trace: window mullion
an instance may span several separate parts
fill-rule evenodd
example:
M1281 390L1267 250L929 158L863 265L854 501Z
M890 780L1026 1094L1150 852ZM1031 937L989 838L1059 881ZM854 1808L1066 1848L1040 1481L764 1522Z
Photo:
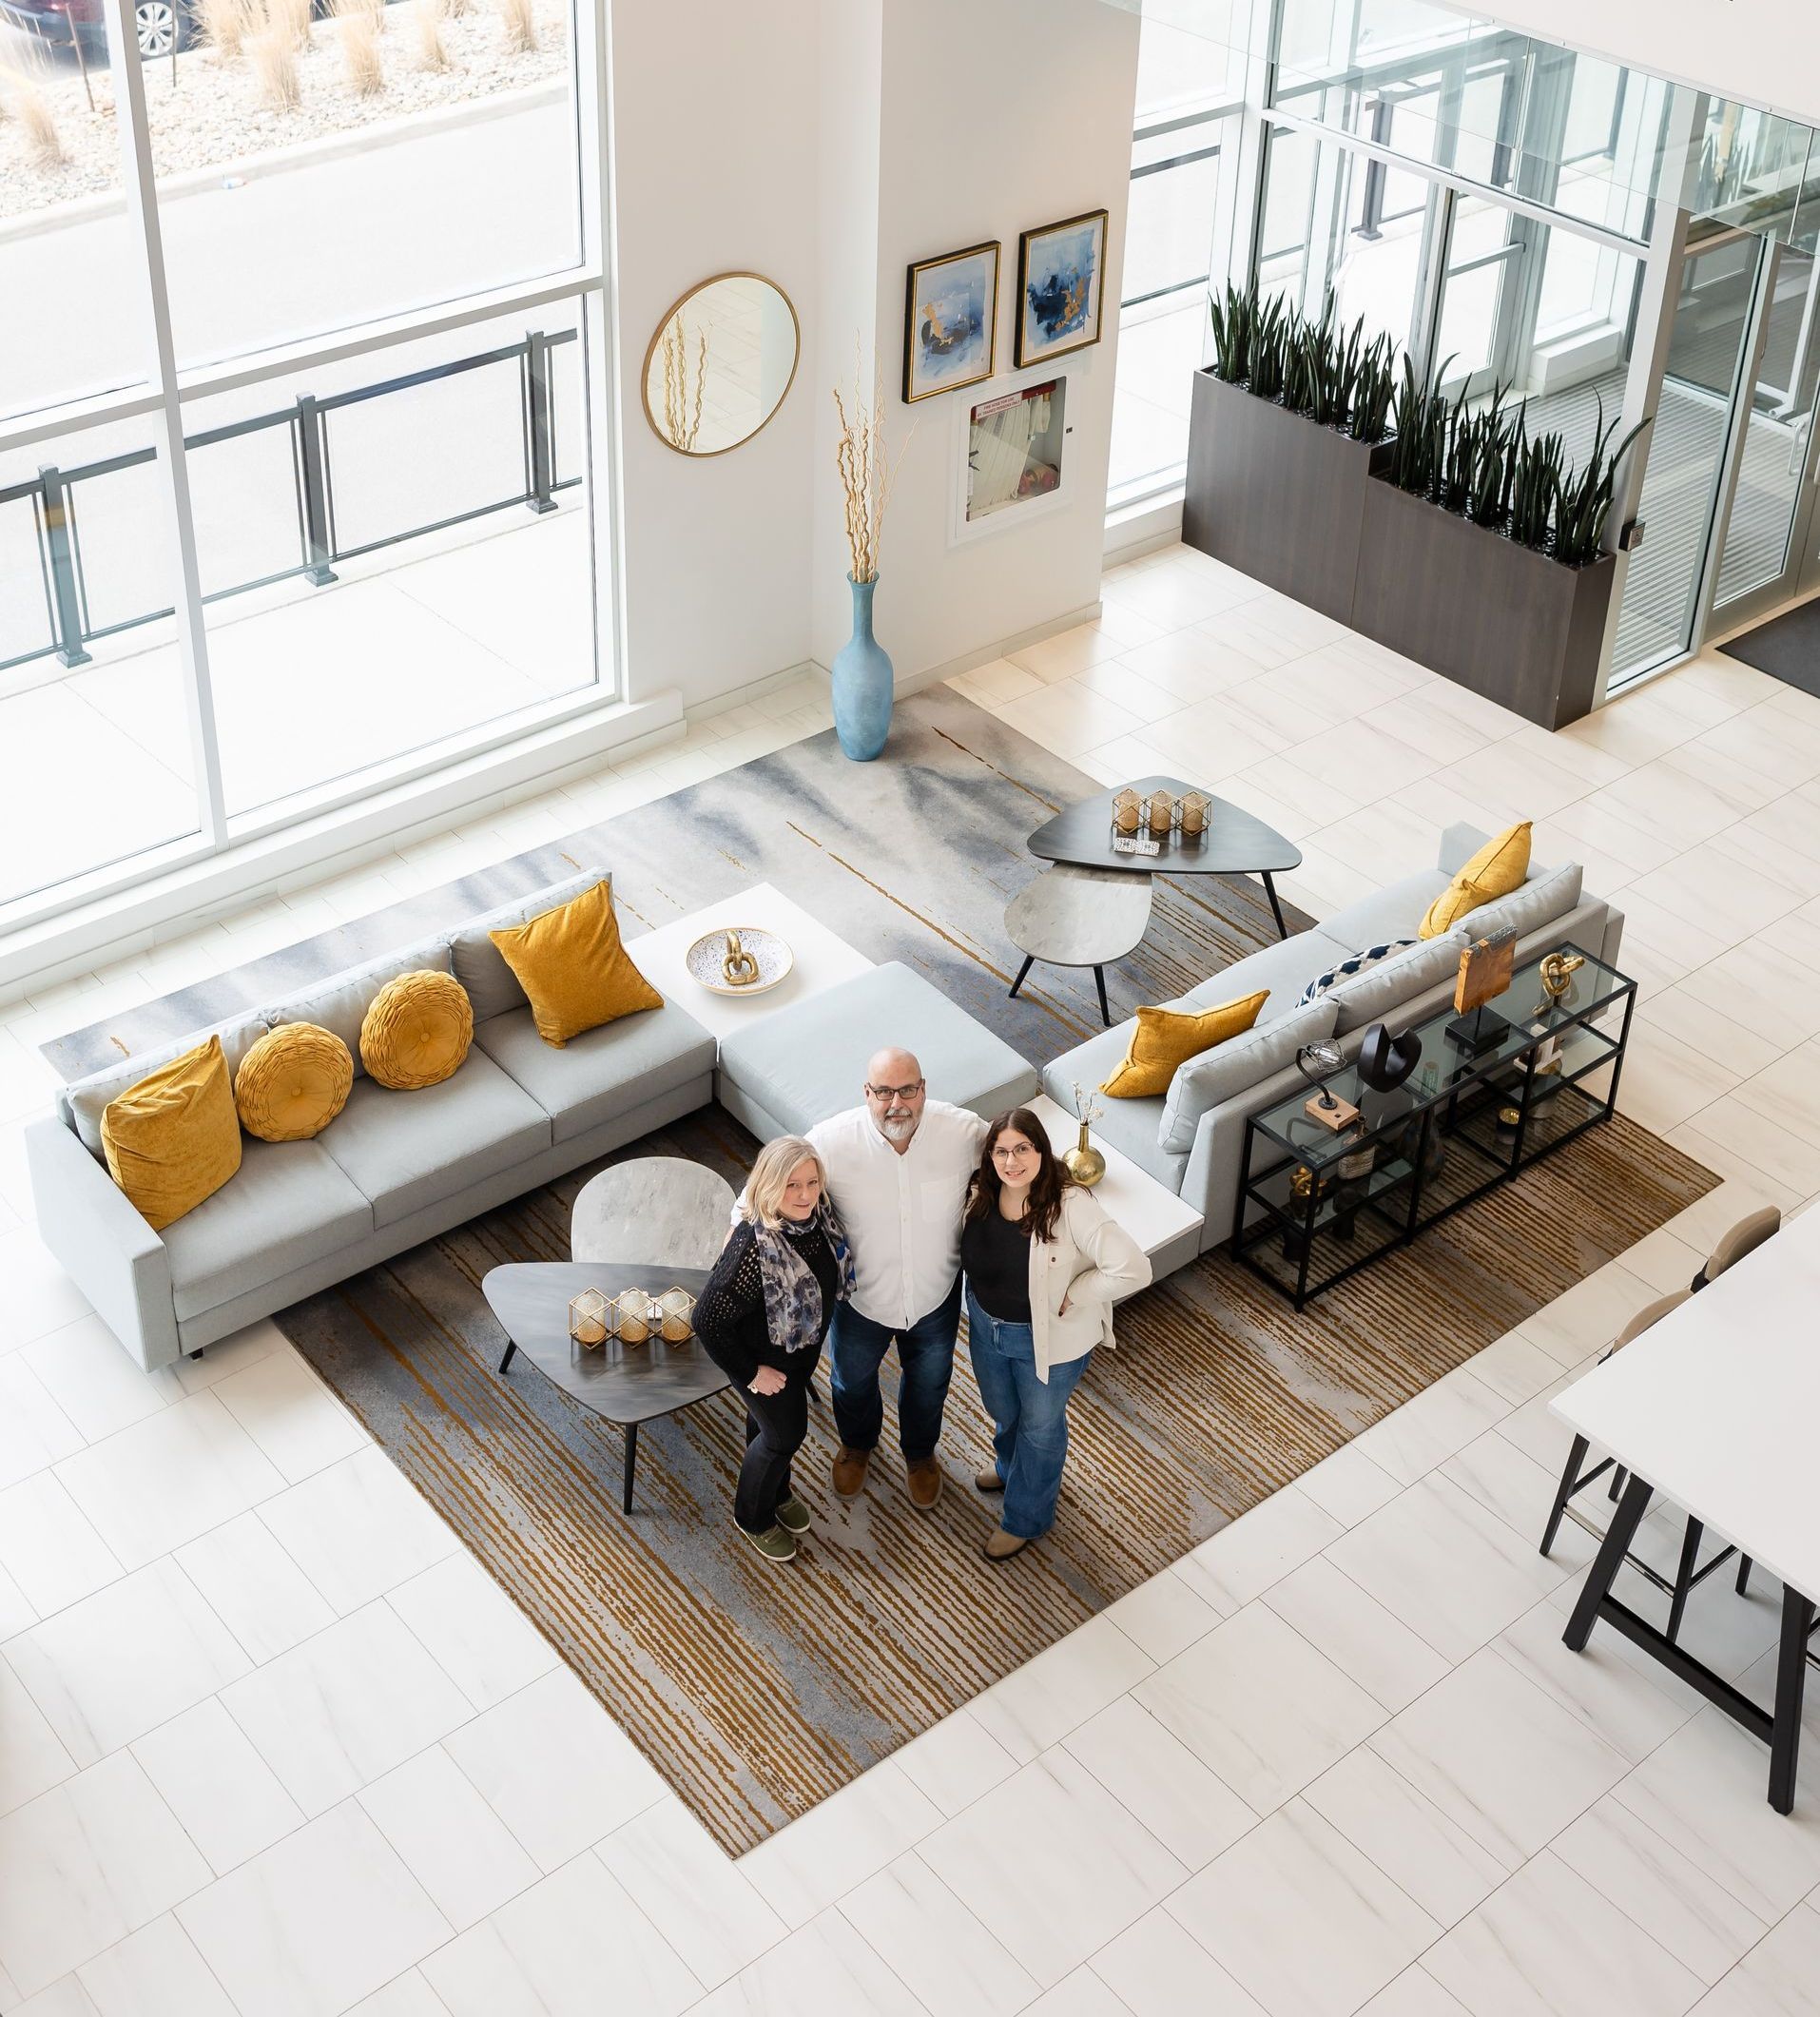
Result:
M178 575L174 605L200 819L208 844L217 851L228 843L218 739L215 727L193 514L172 336L169 301L142 67L138 53L133 0L104 0L129 222L146 287L152 356L151 382L159 397L158 416L164 443L165 495L174 532L173 548Z

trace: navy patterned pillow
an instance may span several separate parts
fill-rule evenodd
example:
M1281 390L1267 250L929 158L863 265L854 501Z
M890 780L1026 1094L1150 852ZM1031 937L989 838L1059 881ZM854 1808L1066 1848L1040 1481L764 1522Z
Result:
M1396 954L1421 942L1415 938L1404 938L1364 949L1309 981L1298 999L1297 1006L1308 1004L1318 999L1338 983L1351 979Z

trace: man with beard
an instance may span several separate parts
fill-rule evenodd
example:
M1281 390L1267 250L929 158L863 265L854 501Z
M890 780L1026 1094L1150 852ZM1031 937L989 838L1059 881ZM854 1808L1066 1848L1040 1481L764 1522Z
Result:
M895 1340L900 1361L899 1420L910 1501L920 1510L929 1511L939 1500L942 1478L935 1457L952 1369L959 1309L959 1246L962 1208L988 1123L969 1111L929 1097L918 1058L900 1048L875 1053L867 1067L863 1103L815 1125L806 1135L826 1168L829 1192L846 1232L856 1274L852 1296L838 1307L831 1340L833 1410L842 1445L833 1464L833 1487L846 1499L859 1494L883 1425L880 1366Z

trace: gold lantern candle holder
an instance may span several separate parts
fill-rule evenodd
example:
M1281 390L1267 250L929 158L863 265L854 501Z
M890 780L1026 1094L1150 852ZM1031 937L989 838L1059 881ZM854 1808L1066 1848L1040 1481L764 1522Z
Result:
M611 1330L610 1299L599 1290L586 1289L571 1299L568 1308L568 1328L570 1338L576 1347L591 1351L603 1348Z
M1206 794L1191 790L1183 795L1179 805L1180 829L1185 839L1199 839L1206 833L1212 801Z
M621 1343L628 1346L648 1345L658 1321L649 1293L642 1289L628 1289L614 1298L614 1331Z
M661 1340L668 1345L679 1345L687 1342L692 1335L692 1315L696 1299L679 1287L671 1287L656 1298L652 1307L657 1317Z
M1156 790L1150 795L1147 806L1147 821L1152 837L1159 839L1166 838L1171 831L1175 815L1175 803L1171 794L1165 790Z
M1112 802L1114 828L1122 836L1134 836L1139 828L1143 801L1134 789L1127 787L1115 793Z

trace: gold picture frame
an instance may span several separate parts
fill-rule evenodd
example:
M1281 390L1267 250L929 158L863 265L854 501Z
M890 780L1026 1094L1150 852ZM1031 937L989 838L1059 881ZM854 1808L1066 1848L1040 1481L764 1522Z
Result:
M906 272L902 399L907 404L989 379L996 370L997 304L1001 243L996 240L907 265ZM969 365L965 375L942 376L936 361L964 349ZM929 281L945 269L954 269L947 276L947 296ZM955 325L978 313L979 327Z
M1109 211L1102 207L1020 233L1014 351L1016 368L1047 362L1098 343L1103 333L1103 303ZM1048 240L1062 241L1072 234L1076 242L1073 246L1057 243L1053 252L1060 263L1053 274L1047 270ZM1044 305L1039 308L1031 297L1033 259L1038 263ZM1060 317L1055 339L1041 335L1046 317ZM1087 272L1076 271L1083 249L1092 261ZM1076 320L1092 334L1068 335ZM1085 291L1078 304L1074 301L1073 291L1076 283Z

